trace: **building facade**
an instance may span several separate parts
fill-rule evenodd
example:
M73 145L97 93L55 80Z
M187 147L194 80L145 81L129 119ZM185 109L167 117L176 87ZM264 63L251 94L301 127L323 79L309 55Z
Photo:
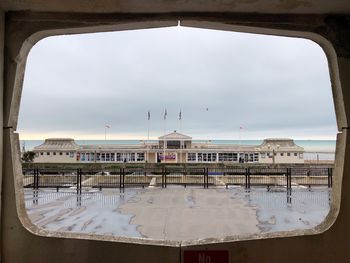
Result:
M67 139L63 138L55 139L46 139L44 143L34 148L35 156L34 162L47 163L143 163L247 163L304 163L304 149L296 145L292 139L265 139L261 145L214 144L209 141L205 142L194 142L191 137L174 131L172 133L159 137L157 142L152 142L142 141L136 145L110 145L106 144L96 145L79 145L75 143L74 139Z

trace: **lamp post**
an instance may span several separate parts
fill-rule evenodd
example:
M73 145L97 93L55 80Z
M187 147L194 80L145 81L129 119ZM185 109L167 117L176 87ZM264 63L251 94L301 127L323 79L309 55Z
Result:
M272 152L273 164L277 163L276 162L275 157L277 154L276 150L278 150L280 146L281 145L277 145L272 147Z

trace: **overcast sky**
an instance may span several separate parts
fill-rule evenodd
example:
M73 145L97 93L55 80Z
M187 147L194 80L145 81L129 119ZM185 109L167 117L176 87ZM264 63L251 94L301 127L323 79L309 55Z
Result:
M41 41L34 46L28 57L21 103L18 129L21 139L44 139L50 137L71 137L77 139L104 139L105 125L111 125L107 132L107 139L147 139L147 111L151 111L150 138L154 139L166 132L177 130L196 139L259 139L270 137L289 137L297 139L335 139L336 126L327 61L324 52L315 42L302 39L179 27L51 37ZM182 112L182 124L178 120L180 108ZM165 107L168 116L164 122Z

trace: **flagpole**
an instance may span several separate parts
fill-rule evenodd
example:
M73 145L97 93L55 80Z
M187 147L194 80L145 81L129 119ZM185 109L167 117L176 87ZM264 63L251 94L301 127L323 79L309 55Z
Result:
M110 127L110 125L109 124L105 124L105 128L104 126L105 130L105 142L106 144L107 134L107 129L111 128Z
M182 111L180 107L179 117L180 125L180 130L179 128L181 134L182 132Z
M149 157L149 141L150 125L150 116L151 118L150 113L150 111L148 111L148 120L147 124L148 122L147 137L147 155L146 160L148 163Z
M164 118L164 136L166 135L166 120L167 114L167 110L165 107ZM163 143L163 162L166 163L165 152L166 143L164 142L166 141L164 137Z
M180 107L179 117L180 127L180 133L182 133L182 111ZM180 163L182 163L182 154L183 142L185 141L181 140L183 141L180 141Z
M239 149L238 160L240 163L240 158L241 158L240 154L242 143L242 133L243 127L244 126L240 125L239 130ZM244 153L242 157L244 160Z
M147 139L147 143L149 143L149 128L150 130L149 125L150 120L148 120L148 130Z
M239 149L238 156L238 161L240 164L241 160L240 162L241 156L240 156L241 142L241 125L239 128L239 144L238 151Z

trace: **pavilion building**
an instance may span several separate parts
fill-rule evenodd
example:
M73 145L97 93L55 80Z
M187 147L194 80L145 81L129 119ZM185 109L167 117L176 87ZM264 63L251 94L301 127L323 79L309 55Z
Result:
M121 144L80 145L78 145L73 139L63 138L58 138L46 139L44 143L34 148L35 156L34 162L47 163L121 163L217 163L304 163L304 149L294 143L293 139L266 139L259 145L216 144L209 141L197 142L199 141L193 141L191 137L174 131L172 133L159 137L157 142L140 141L140 143L127 145Z

